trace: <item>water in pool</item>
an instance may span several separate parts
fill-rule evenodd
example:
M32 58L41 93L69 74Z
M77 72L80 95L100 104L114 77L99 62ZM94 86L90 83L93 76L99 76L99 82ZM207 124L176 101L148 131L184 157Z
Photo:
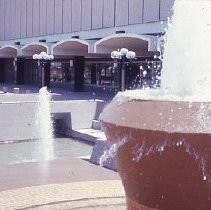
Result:
M1 143L0 146L0 165L16 164L26 162L37 162L44 161L46 160L41 147L40 141L24 141L26 142L10 143ZM77 157L86 156L90 156L92 151L93 146L89 144L73 139L69 138L68 138L55 138L52 143L53 149L53 159L59 159Z

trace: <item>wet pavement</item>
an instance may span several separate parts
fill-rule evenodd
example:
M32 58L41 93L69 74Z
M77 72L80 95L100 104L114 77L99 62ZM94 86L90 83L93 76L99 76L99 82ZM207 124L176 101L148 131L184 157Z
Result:
M70 159L65 159L49 161L36 162L30 163L26 163L11 165L0 166L0 191L30 186L51 184L56 183L76 182L81 181L109 180L120 180L119 176L117 172L95 165L85 160L77 158L68 158Z

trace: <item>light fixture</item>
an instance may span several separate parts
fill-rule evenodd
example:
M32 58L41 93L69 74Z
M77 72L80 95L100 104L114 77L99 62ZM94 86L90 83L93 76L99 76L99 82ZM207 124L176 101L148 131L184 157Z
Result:
M41 54L35 54L31 57L35 60L37 60L38 64L38 66L41 66L42 67L41 71L42 70L41 82L41 86L44 87L45 85L45 75L44 70L45 64L49 63L50 62L54 59L54 56L52 55L47 54L47 53L43 51L41 52L39 53Z
M131 63L136 57L136 53L132 51L130 51L126 48L122 48L119 50L120 49L111 52L111 58L114 59L114 67L115 69L118 65L118 63L120 63L121 69L121 91L124 91L125 89L125 64L127 63Z

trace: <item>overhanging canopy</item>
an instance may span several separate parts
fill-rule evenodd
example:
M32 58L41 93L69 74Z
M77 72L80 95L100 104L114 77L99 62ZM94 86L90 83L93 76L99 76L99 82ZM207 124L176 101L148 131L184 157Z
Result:
M88 42L84 41L85 40L74 39L70 39L68 40L64 40L59 42L55 44L51 47L51 51L54 56L83 56L87 54L88 54L88 46L89 46Z
M10 45L5 45L1 47L0 50L0 57L5 58L12 58L17 57L18 51L19 49L17 47Z
M28 57L32 57L34 54L38 54L43 51L43 52L47 52L45 53L49 54L49 48L46 44L40 43L30 43L32 44L28 44L24 46L21 48L22 52L22 56Z
M137 56L142 56L148 53L148 52L150 41L151 40L143 36L134 34L129 34L125 33L123 34L116 34L109 36L106 37L96 42L94 46L94 52L97 53L106 54L110 54L112 51L123 48L126 48L135 52Z

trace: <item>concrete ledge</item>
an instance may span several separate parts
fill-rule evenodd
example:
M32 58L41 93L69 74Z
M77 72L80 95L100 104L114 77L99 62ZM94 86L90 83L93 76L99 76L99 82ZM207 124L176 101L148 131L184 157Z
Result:
M87 142L96 143L97 139L105 139L105 135L103 131L95 130L96 129L85 128L87 129L82 129L72 130L70 136L74 138L77 138L83 140Z

